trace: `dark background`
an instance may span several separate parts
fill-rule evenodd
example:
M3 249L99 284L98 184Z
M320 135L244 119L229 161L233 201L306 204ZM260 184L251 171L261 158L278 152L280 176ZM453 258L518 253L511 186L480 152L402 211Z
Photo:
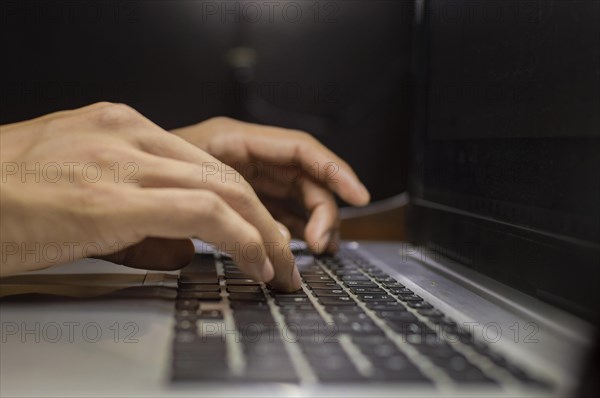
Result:
M2 52L0 123L9 123L60 110L75 108L99 101L125 102L167 130L192 124L214 116L224 115L248 121L307 130L353 165L376 200L404 191L406 186L407 144L411 110L409 72L413 19L413 1L279 1L268 7L261 1L150 1L6 1L2 3L0 40Z

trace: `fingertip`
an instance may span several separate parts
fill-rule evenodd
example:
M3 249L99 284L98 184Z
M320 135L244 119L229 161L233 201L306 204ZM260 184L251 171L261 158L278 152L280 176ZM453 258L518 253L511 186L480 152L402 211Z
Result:
M288 228L283 224L277 221L275 221L280 232L284 239L289 242L291 239L291 234Z
M357 206L362 206L367 205L370 201L370 193L366 187L361 183L357 182L355 190L356 190L356 203L353 203Z
M271 262L268 257L267 257L264 262L260 271L260 273L259 277L261 281L267 283L273 280L275 273L274 268Z

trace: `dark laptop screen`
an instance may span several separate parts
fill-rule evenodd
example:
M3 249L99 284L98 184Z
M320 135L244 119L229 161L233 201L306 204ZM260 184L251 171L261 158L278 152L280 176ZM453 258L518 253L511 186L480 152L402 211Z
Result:
M588 313L590 301L599 297L586 289L598 290L600 220L600 2L593 0L521 1L430 0L421 3L418 12L419 30L416 61L418 107L416 128L412 194L429 223L423 224L421 235L429 244L498 279L580 313ZM578 281L566 273L576 273Z

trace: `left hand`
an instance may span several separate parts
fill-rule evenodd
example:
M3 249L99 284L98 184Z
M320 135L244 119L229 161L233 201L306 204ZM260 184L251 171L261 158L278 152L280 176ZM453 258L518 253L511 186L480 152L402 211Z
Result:
M305 240L314 253L335 252L339 243L339 224L338 211L333 192L350 204L357 206L366 205L370 198L369 193L348 164L307 133L300 131L248 123L222 117L217 117L195 125L174 130L173 133L204 150L218 159L236 169L250 183L273 216L289 228L294 236Z

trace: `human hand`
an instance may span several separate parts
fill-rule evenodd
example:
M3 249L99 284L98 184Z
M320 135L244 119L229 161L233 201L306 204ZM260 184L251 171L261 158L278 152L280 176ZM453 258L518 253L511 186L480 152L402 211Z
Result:
M273 215L290 229L293 235L304 239L315 253L334 252L337 248L339 240L339 229L338 211L333 192L350 204L359 206L369 203L369 193L349 165L307 133L275 127L247 123L227 118L219 117L194 125L174 130L173 133L196 145L225 163L237 169L254 188Z
M102 256L132 267L162 269L174 269L188 264L193 254L193 247L188 237L197 237L231 255L241 270L257 280L269 282L278 289L291 291L300 288L300 278L286 239L249 184L236 172L202 150L165 131L126 105L100 103L75 110L56 113L20 123L0 127L2 174L0 205L2 217L1 229L2 253L0 276L37 269L86 257Z

